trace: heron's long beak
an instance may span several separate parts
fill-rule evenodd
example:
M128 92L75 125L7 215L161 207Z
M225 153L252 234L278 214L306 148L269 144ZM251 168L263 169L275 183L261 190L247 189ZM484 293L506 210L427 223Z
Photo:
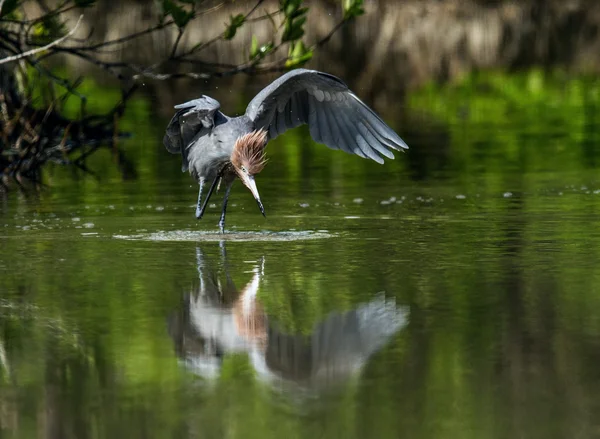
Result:
M253 176L249 175L243 178L243 180L244 184L248 187L256 201L257 201L258 206L263 216L266 217L265 211L258 192L255 181Z

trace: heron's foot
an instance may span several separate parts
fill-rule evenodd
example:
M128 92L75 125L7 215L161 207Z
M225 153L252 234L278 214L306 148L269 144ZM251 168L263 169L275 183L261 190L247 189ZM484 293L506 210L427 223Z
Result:
M225 225L224 221L220 221L219 224L219 229L221 234L224 234L225 232Z
M199 220L202 218L203 214L199 206L197 206L195 214L196 219Z

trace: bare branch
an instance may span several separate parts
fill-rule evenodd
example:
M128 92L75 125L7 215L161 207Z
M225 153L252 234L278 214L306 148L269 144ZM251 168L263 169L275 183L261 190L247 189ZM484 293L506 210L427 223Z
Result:
M74 49L91 51L108 46L127 42L144 35L149 34L161 29L166 28L174 24L174 20L171 20L166 22L132 34L119 38L100 43L95 44L81 47L74 47Z
M335 25L327 35L315 43L312 48L318 48L326 44L337 31L351 19L345 18L342 19L342 20Z
M33 59L28 59L27 62L33 67L41 74L46 76L55 83L59 85L65 89L70 93L76 96L84 103L88 100L84 95L82 95L74 88L70 82L64 79L57 76L51 71L45 68L43 64Z
M52 52L48 56L54 55L61 52L67 53L78 57L106 71L115 77L120 80L126 80L127 78L114 69L121 68L128 68L135 69L135 67L127 63L123 62L108 62L102 61L89 54L79 50L67 47L55 47Z
M203 43L199 44L184 52L179 55L173 59L180 59L188 56L205 49L218 41L223 40L223 32L220 32L218 35L207 41ZM255 4L250 10L244 17L245 22L260 6L266 0L258 0Z
M260 6L266 0L258 0L257 2L251 10L246 14L245 19L249 18Z
M181 29L178 29L178 34L175 41L174 45L173 45L171 53L170 58L175 58L177 50L177 48L181 39L183 35L183 29L179 28Z
M81 22L83 17L83 13L79 18L74 28L62 37L52 42L45 46L33 49L16 55L10 56L0 60L0 64L2 64L14 61L31 56L44 51L58 45L75 33ZM1 0L0 7L4 1L4 0Z

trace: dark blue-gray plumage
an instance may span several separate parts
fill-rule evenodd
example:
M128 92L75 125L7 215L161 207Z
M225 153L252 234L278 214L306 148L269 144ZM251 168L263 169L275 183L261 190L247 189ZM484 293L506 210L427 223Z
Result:
M182 171L189 171L200 187L195 217L200 219L215 188L223 182L226 188L219 227L224 232L225 216L231 185L237 176L250 189L264 216L264 211L253 176L264 167L264 148L267 142L288 130L303 124L308 124L312 139L333 149L338 149L383 163L383 157L394 159L392 150L401 150L409 148L405 142L376 114L365 104L339 79L332 75L312 70L297 69L283 75L256 95L248 105L245 114L232 118L223 114L217 101L207 96L176 106L177 111L168 125L163 142L169 152L182 155ZM203 204L201 203L203 187L206 181L213 181Z

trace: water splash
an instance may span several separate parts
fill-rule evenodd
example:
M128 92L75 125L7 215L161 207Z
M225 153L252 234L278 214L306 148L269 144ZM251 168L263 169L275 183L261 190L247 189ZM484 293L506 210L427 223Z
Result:
M150 233L123 235L113 235L113 238L117 239L143 241L160 241L183 242L214 241L278 241L282 242L291 241L323 239L330 238L334 236L327 231L294 231L272 232L268 231L250 232L227 232L223 234L215 231L199 231L178 230L174 231L161 231Z

